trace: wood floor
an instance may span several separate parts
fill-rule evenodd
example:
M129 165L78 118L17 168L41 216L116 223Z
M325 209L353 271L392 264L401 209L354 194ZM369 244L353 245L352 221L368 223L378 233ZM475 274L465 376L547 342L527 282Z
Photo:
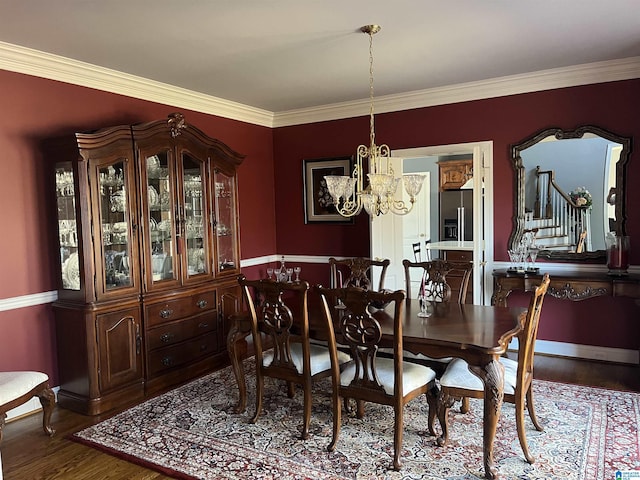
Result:
M134 480L165 479L169 477L69 440L67 436L85 427L103 420L108 416L90 417L77 414L61 408L56 408L52 418L52 423L57 432L51 439L43 433L41 426L42 414L36 414L10 422L4 427L4 438L1 446L4 480L69 479L78 480ZM631 365L622 365L537 355L535 361L535 377L541 379L640 392L640 367Z

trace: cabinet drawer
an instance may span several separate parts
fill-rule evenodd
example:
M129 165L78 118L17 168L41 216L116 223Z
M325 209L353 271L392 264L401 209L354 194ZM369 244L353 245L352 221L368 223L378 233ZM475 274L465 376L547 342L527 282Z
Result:
M215 291L210 291L186 297L150 305L146 307L146 317L147 327L149 327L176 320L203 312L216 309L216 296Z
M216 333L210 333L179 344L149 352L147 367L149 376L153 376L166 370L175 368L193 361L201 357L214 354L217 350L217 337Z
M445 250L445 259L452 261L473 261L473 251L451 250Z
M216 327L217 317L214 312L209 312L179 321L164 323L154 328L147 330L146 340L148 350L152 350L163 347L175 344L199 335L216 331Z

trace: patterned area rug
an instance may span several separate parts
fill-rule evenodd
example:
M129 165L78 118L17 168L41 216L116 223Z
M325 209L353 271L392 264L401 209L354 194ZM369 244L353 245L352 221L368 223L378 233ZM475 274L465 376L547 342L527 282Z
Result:
M255 399L249 393L248 412L234 415L233 406L237 400L237 388L229 367L148 401L74 435L76 440L178 478L217 479L435 479L464 480L482 478L482 401L471 399L471 413L460 415L457 404L450 414L450 443L444 447L436 447L435 438L427 435L427 403L423 396L406 406L401 472L391 470L393 450L393 414L391 408L367 403L365 418L360 420L345 414L336 451L328 454L326 447L331 438L330 382L322 382L315 387L310 438L306 441L298 440L302 415L302 393L299 389L293 399L287 398L285 386L267 378L265 384L264 412L255 425L247 423L253 412ZM505 479L612 480L617 470L640 470L640 441L638 433L640 418L640 394L576 386L535 380L534 387L537 416L545 428L545 432L536 432L525 412L529 447L537 461L532 465L526 464L517 438L513 405L504 404L496 436L494 456L499 473ZM252 360L245 362L249 392L253 389Z

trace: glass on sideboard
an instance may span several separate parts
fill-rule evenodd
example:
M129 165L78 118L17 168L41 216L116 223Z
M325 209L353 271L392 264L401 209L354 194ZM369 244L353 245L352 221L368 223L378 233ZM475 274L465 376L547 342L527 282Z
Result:
M55 174L58 229L61 269L61 281L63 289L80 290L80 274L78 244L79 238L78 227L76 219L76 185L72 162L64 162L56 165Z

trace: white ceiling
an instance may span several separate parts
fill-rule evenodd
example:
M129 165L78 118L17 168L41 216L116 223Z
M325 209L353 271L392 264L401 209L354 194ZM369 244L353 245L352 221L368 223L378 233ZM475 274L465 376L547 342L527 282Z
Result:
M640 56L640 0L99 0L0 0L0 41L66 57L272 112L282 112L365 99L369 93L368 36L358 31L364 24L379 23L383 28L373 39L375 97L403 93L590 63Z

